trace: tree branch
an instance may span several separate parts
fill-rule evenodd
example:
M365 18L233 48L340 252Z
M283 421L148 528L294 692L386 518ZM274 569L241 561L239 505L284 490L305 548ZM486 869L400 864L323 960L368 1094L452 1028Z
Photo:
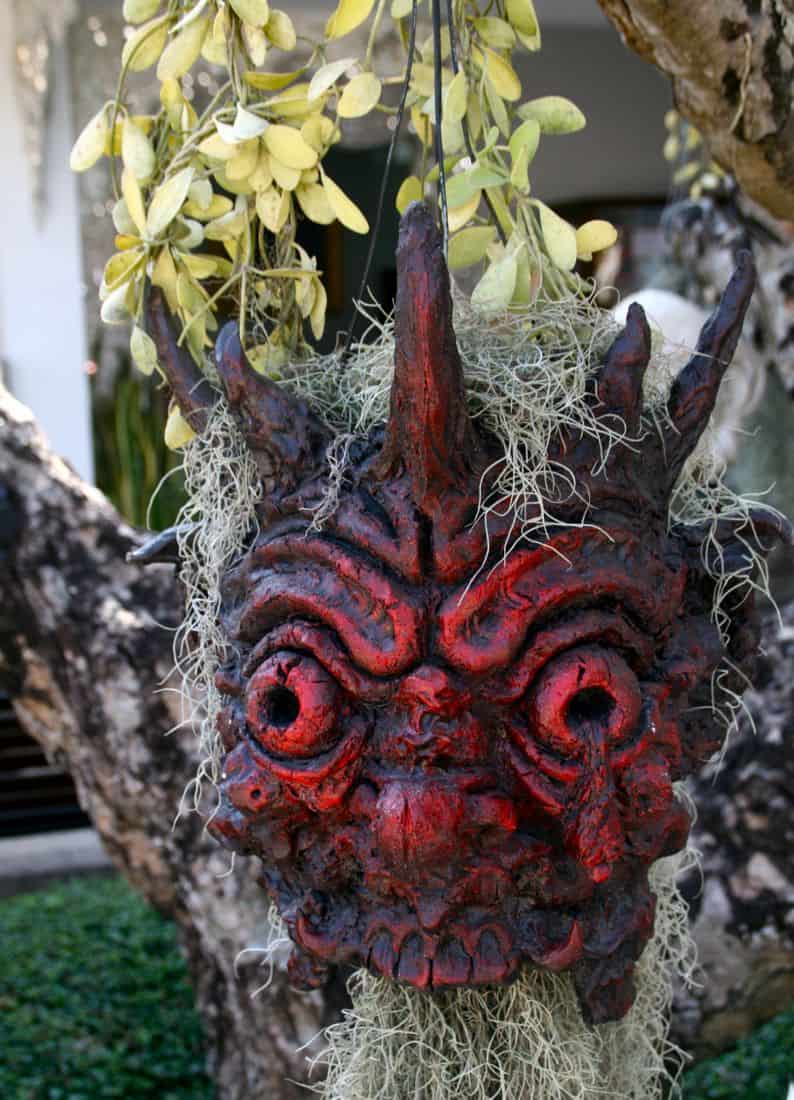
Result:
M735 177L743 190L776 217L794 221L794 118L792 114L792 77L794 73L794 10L786 0L640 0L598 0L601 7L620 32L627 45L671 77L677 110L703 134L718 162Z

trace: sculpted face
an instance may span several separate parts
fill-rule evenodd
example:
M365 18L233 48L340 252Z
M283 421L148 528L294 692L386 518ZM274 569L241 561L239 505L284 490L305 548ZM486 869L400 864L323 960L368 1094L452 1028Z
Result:
M672 389L668 437L648 433L639 452L623 447L597 476L597 454L587 439L562 435L552 458L569 470L590 507L585 528L575 496L545 545L504 546L509 526L473 524L482 476L498 450L470 423L451 323L447 276L434 223L419 205L404 218L398 259L397 356L390 422L359 451L335 515L320 532L310 530L308 510L323 489L326 431L304 406L246 368L233 326L218 340L217 359L227 398L238 413L269 489L259 539L224 583L222 620L234 657L217 677L226 702L218 724L226 751L221 806L210 828L227 845L262 858L264 882L295 940L292 977L308 984L320 982L327 963L353 964L426 989L510 981L524 964L572 972L584 1014L596 1022L622 1017L633 1001L632 968L653 930L654 899L647 880L652 862L683 847L690 823L672 785L719 747L710 709L711 675L726 655L740 668L755 649L755 626L749 600L734 608L734 630L727 654L710 616L714 591L701 562L700 534L667 529L669 493L709 414L752 289L752 270L741 266L695 357ZM635 309L594 384L592 402L638 435L650 338L643 314ZM741 554L741 544L729 529L721 533L724 554Z

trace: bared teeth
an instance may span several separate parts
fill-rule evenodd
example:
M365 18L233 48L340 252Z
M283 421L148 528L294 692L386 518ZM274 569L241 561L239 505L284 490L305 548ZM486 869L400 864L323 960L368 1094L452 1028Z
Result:
M418 933L408 937L404 942L401 949L397 972L398 980L409 983L419 988L425 988L430 984L431 970L431 963L425 952L425 946L423 938Z
M478 983L486 984L504 982L513 968L507 960L497 939L493 932L486 930L481 936L473 960L473 979Z
M471 959L459 940L452 939L444 942L437 947L433 967L433 985L437 988L447 986L461 986L468 982L471 969Z
M394 971L397 960L397 956L393 946L391 934L385 931L378 934L372 945L370 960L370 964L373 968L384 976L390 978L394 977Z

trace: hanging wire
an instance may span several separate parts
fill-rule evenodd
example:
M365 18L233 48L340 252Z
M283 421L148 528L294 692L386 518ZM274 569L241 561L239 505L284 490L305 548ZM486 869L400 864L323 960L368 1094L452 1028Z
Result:
M450 56L453 74L457 76L459 65L453 7L454 0L446 0L448 22L450 41ZM492 202L485 190L483 196L502 244L507 244L507 238ZM473 165L476 161L476 156L471 139L467 118L463 117L461 124L466 148Z
M362 278L355 303L362 301L366 290L382 220L384 204L392 161L404 117L414 60L417 23L417 0L413 0L409 28L408 55L405 76L402 86L400 100L395 118L395 122L382 176L374 227L371 233L368 251ZM357 321L360 312L356 303L341 358L341 365L344 366L350 356Z
M448 253L448 218L442 126L443 122L442 81L443 68L441 34L441 0L432 0L433 51L434 59L434 97L435 119L434 148L439 175L438 180L440 215L444 258Z

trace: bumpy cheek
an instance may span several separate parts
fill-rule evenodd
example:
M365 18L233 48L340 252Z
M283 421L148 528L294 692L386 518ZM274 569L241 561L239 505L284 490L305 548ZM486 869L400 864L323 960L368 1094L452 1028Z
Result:
M645 756L619 772L616 776L623 806L622 816L625 831L633 853L649 862L659 857L679 850L686 842L690 825L689 814L675 796L668 763L661 755L654 753Z

